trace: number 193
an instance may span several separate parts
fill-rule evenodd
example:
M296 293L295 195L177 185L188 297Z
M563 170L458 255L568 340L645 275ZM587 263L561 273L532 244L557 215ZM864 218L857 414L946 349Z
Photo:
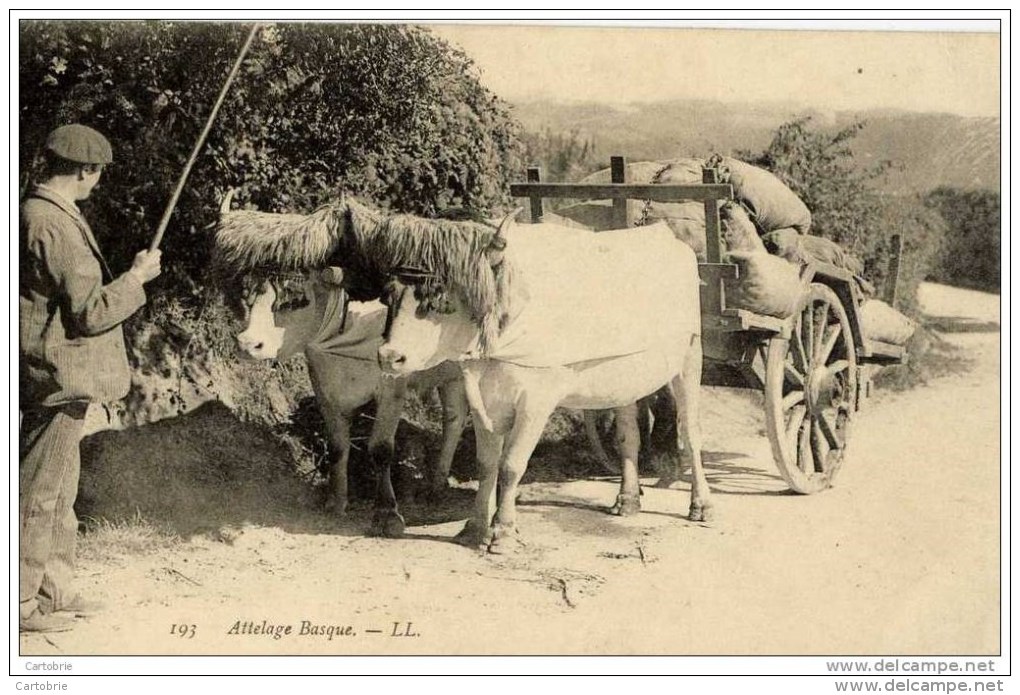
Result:
M196 633L196 624L173 624L171 627L171 634L183 639L190 639L195 637Z

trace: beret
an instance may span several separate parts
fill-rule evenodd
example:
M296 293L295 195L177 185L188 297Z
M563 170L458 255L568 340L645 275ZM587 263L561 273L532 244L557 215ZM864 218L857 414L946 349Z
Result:
M110 164L113 160L112 147L107 139L96 130L80 124L69 124L57 128L50 133L45 144L46 149L58 156L69 161L88 164Z

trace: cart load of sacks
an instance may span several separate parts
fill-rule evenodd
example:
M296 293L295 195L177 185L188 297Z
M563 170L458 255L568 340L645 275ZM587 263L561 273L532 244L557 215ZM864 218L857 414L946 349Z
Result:
M917 325L886 303L872 297L875 289L863 278L864 264L830 239L811 235L811 213L802 200L774 174L736 159L714 155L708 159L690 158L629 163L625 171L627 184L702 184L704 167L716 169L720 182L732 185L734 199L720 206L721 231L728 261L739 265L738 280L727 284L727 305L785 319L795 312L804 291L799 272L806 263L821 262L846 270L854 276L864 299L859 309L866 338L899 345L908 342ZM705 210L702 201L670 202L647 201L628 206L628 227L665 222L678 238L692 246L700 262L706 262ZM544 215L543 221L593 229L608 229L612 224L612 205L607 200L577 203ZM580 184L611 183L610 169L603 169L583 179Z

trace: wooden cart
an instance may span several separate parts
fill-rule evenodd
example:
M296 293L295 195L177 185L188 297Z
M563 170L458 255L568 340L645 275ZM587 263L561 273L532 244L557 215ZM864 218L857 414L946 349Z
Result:
M627 228L629 201L702 201L705 207L707 259L698 265L702 283L701 308L705 359L702 384L756 389L764 392L766 427L776 465L790 488L805 495L828 488L844 462L853 416L863 403L868 387L864 364L899 364L907 358L903 347L869 340L863 335L859 310L863 298L851 273L829 264L811 263L801 270L803 292L797 309L785 320L727 306L725 281L738 279L738 265L725 262L725 249L721 242L718 202L733 198L731 185L718 183L717 171L705 168L701 185L625 183L625 163L622 157L612 157L612 184L543 183L536 168L528 171L528 182L511 185L512 196L529 199L531 222L543 220L543 198L613 201L610 229ZM894 269L890 286L894 295L896 273Z

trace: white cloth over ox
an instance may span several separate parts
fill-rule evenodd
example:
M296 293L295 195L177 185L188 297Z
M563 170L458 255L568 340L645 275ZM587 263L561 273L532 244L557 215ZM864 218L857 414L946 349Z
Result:
M524 305L484 357L530 367L557 367L657 350L671 360L677 358L677 347L694 335L700 335L700 283L695 255L689 246L676 239L667 224L661 224L597 233L547 224L515 225L507 233L506 262L513 265L515 283L522 282L526 293ZM669 365L679 372L681 364Z

